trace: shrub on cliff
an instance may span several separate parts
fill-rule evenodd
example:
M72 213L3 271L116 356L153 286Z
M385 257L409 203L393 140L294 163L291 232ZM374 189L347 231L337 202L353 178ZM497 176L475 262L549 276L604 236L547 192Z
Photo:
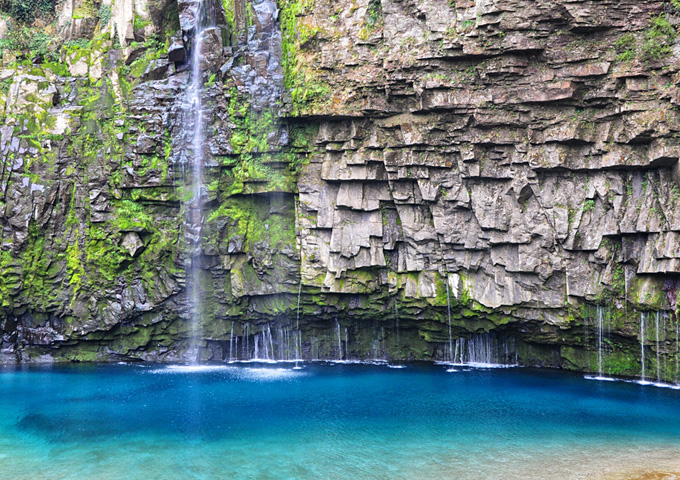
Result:
M0 0L0 11L9 15L18 22L28 24L32 23L37 19L51 17L54 12L54 4L53 0Z
M51 35L42 30L36 30L20 24L12 23L4 39L0 39L0 51L4 50L20 52L30 54L30 58L40 58L49 61L58 61L57 49L58 43L53 35Z

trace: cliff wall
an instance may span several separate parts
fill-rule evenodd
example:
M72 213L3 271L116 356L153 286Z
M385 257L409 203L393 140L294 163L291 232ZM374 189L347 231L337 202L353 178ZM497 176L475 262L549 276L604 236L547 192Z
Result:
M598 371L598 351L604 351L604 372L639 376L641 351L646 351L647 369L670 381L678 378L676 290L680 284L680 200L677 18L673 4L631 1L531 1L287 0L213 3L218 25L203 41L204 104L209 126L200 230L185 232L191 153L185 91L190 80L187 52L193 47L191 1L119 1L94 5L71 0L58 8L60 30L40 58L16 48L3 51L0 215L1 235L2 362L141 359L167 361L187 360L191 318L203 324L202 360L251 358L257 345L271 344L270 357L422 359L453 360L458 338L492 342L498 360ZM203 302L188 306L186 269L199 265Z

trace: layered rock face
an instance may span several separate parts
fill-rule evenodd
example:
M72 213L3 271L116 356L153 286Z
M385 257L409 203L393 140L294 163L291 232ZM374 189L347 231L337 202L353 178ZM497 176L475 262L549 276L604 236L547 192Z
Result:
M237 2L211 5L218 25L204 42L204 102L210 126L200 243L202 360L222 360L258 356L315 358L456 359L455 339L488 340L499 360L639 376L641 351L646 351L647 371L671 381L678 378L676 290L680 284L680 191L676 13L660 2L398 1L261 1ZM116 47L106 35L85 47L61 50L69 71L52 72L46 65L12 65L1 73L7 81L2 142L2 244L3 361L142 359L172 361L184 359L191 317L186 295L187 235L183 230L191 151L184 93L190 80L186 53L193 45L188 3L168 4L177 11L179 32L164 29L169 19L150 18L148 32L169 32L168 49L156 51L147 44Z

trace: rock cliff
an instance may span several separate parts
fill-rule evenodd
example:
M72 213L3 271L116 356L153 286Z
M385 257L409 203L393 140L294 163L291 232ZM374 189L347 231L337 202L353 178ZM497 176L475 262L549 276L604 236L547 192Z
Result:
M202 323L201 360L222 360L265 355L270 358L418 359L456 360L456 350L481 342L491 344L495 360L639 376L641 352L646 351L647 371L669 380L678 380L678 327L676 291L680 286L679 49L676 6L658 1L400 0L268 0L207 2L216 27L205 33L202 44L203 102L208 124L201 230L186 231L185 222L192 168L185 90L191 79L188 57L194 43L194 2L187 0L116 0L102 3L68 0L59 6L54 48L43 55L5 46L1 79L0 201L2 362L133 360L186 361L191 320ZM201 303L197 311L187 304L187 266L200 265Z

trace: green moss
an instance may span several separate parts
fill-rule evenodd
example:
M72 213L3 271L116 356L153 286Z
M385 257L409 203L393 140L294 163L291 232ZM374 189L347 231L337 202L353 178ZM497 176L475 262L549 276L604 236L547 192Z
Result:
M293 103L293 114L301 114L313 108L325 105L329 102L332 91L331 87L320 78L320 73L312 68L303 56L303 51L308 43L312 42L319 32L319 28L299 20L314 7L314 0L283 0L279 2L281 10L281 26L283 39L282 44L282 62L284 70L284 85L290 90Z
M658 61L671 55L672 51L672 47L677 37L677 33L675 28L668 19L667 14L663 13L650 19L648 26L642 33L641 38L637 38L633 33L627 33L618 38L614 45L614 49L617 61L628 62L637 59L648 62L653 61Z
M665 13L651 19L649 27L645 30L644 37L644 41L641 48L642 59L650 61L659 60L671 54L672 46L677 36L675 27L667 20Z
M249 198L232 197L224 200L218 209L211 214L208 221L212 222L219 218L226 218L229 222L228 234L225 239L228 243L235 240L243 244L244 251L254 252L258 250L257 244L261 242L266 244L269 250L277 251L288 248L296 242L294 226L294 220L293 215L271 214L269 203Z
M639 376L641 372L641 367L639 355L624 350L619 346L612 345L612 349L603 356L603 369L605 373L609 375L628 376Z
M74 300L77 293L82 286L83 276L85 272L80 248L78 242L80 236L78 230L75 231L74 239L68 246L66 252L66 258L68 277L68 284L72 287L73 293L72 301Z

